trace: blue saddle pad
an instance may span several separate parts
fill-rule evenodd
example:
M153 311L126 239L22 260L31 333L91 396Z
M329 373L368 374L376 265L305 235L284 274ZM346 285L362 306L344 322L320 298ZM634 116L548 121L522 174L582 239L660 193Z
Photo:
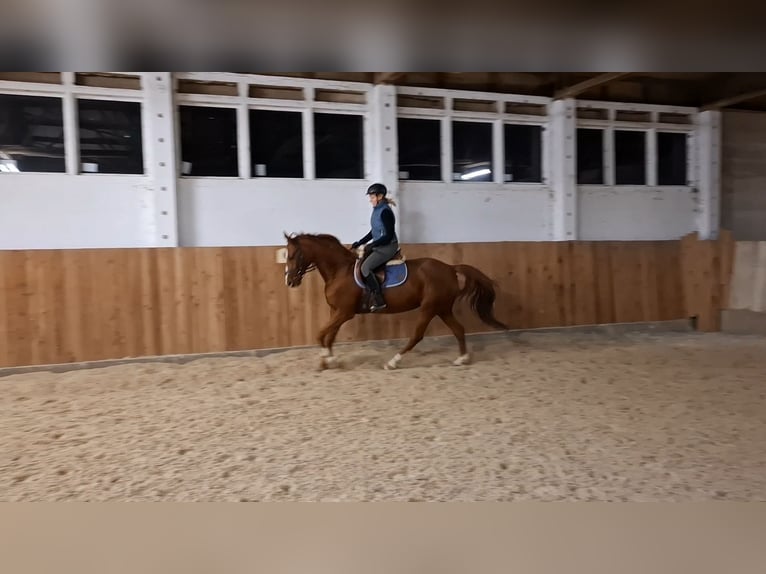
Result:
M385 266L385 278L382 284L383 289L395 287L399 286L406 282L408 275L407 262ZM363 288L367 287L361 276L360 269L360 262L357 260L354 271L354 277L356 282L359 287Z

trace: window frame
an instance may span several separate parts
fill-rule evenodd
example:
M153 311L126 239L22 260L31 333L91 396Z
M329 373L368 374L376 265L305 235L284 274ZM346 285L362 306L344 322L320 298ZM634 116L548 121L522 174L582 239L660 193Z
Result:
M372 85L359 83L251 75L247 74L190 72L173 74L176 80L222 81L237 84L237 95L192 94L175 92L174 106L177 126L179 105L193 105L221 107L232 107L238 109L237 118L239 161L239 175L220 179L245 179L257 182L343 181L356 182L368 179L371 172L372 145L370 127L371 103L367 95L365 103L315 101L316 90L354 91L368 93ZM302 114L303 164L303 178L266 177L253 177L253 167L250 161L250 127L249 114L250 110L298 112ZM358 115L362 116L363 162L361 179L335 178L317 178L313 116L314 112L347 115ZM251 84L272 87L297 87L303 90L303 99L262 98L249 96ZM216 179L216 176L183 176L184 179ZM180 156L177 170L180 174Z
M305 140L306 136L306 128L307 114L305 109L285 106L275 106L253 105L249 104L247 108L248 150L248 160L251 170L250 179L281 181L285 180L296 181L306 180L307 168L307 159L306 157L307 145ZM250 138L250 111L284 112L287 113L299 113L301 118L302 166L303 177L284 177L262 176L257 176L252 172L253 166L251 159L252 141ZM313 154L313 141L310 148ZM311 162L313 166L313 157Z
M575 141L575 154L577 154L577 130L584 129L598 131L602 132L602 147L601 151L602 159L602 172L601 177L602 183L581 183L578 181L579 177L579 169L577 161L577 155L575 155L574 166L575 186L602 186L613 185L613 180L607 180L607 176L612 173L612 161L611 152L612 148L611 139L611 134L608 128L604 127L596 127L576 125L574 137Z
M357 182L369 179L371 155L371 142L369 121L367 113L363 113L357 108L349 111L342 109L313 107L310 111L312 128L311 133L312 154L313 179L317 181L344 181ZM316 175L316 154L315 143L314 114L319 113L331 115L356 116L360 116L362 121L362 153L361 178L321 178ZM304 174L305 172L305 157L304 159Z
M528 96L490 92L458 91L435 88L419 88L403 86L397 86L397 96L417 96L441 98L444 104L442 108L424 108L396 105L396 119L437 119L441 121L441 180L399 180L400 184L439 185L458 188L469 185L507 189L548 189L551 181L550 142L550 115L546 110L552 99L544 96ZM488 123L492 124L492 153L491 166L493 177L491 181L454 181L452 121ZM505 167L505 140L504 133L506 124L515 125L536 125L541 127L541 182L530 182L504 181ZM480 111L454 110L454 99L490 102L495 111ZM541 115L508 113L504 110L508 103L536 106L542 107L546 111ZM397 153L397 172L400 171Z
M396 117L397 123L397 134L398 132L398 119L415 120L424 120L437 122L439 127L439 141L438 145L439 151L439 162L440 175L438 179L414 179L410 178L402 179L399 174L401 174L401 165L399 161L399 149L397 143L397 179L401 182L408 182L432 184L443 182L444 172L444 151L443 147L444 137L444 125L439 116L432 116L414 115L405 113L403 114L397 113Z
M462 185L473 184L477 185L497 183L497 172L500 171L504 173L504 142L503 143L503 161L498 164L497 139L498 121L493 119L479 119L459 117L453 115L450 119L451 143L450 163L451 167L450 179L449 183ZM490 162L490 166L492 177L491 181L483 181L463 180L455 178L454 152L455 148L454 143L454 132L453 127L455 122L466 123L485 124L489 124L490 128L490 141L491 145ZM502 166L503 169L497 169ZM502 124L500 128L502 132Z
M218 179L225 180L240 179L242 167L241 162L241 156L242 152L241 148L242 142L240 132L241 128L240 121L240 113L238 107L230 104L194 103L180 102L176 101L174 107L174 121L176 130L177 179ZM214 176L192 175L183 174L182 140L181 127L181 106L187 107L210 108L235 109L235 125L237 145L238 161L237 163L238 169L237 175L222 176L220 175ZM247 150L249 156L249 145Z
M147 118L147 72L137 74L141 81L141 89L115 88L77 85L75 72L61 72L61 82L56 84L0 79L1 94L62 98L65 162L65 173L21 172L17 175L149 178L154 175L151 159L154 155L151 118ZM251 178L249 135L249 109L302 112L304 180L316 180L312 112L359 114L363 116L364 158L363 174L366 179L371 173L373 154L377 141L372 141L373 87L370 83L219 72L187 72L173 74L174 111L177 116L179 104L238 108L239 179ZM440 147L442 174L441 180L423 180L423 184L462 185L466 182L452 182L452 120L493 122L493 182L472 182L480 186L496 185L501 188L549 188L551 169L550 114L530 115L511 113L507 103L548 107L552 100L548 97L472 91L396 86L396 95L438 97L444 102L440 108L424 108L396 105L395 118L437 119L442 122ZM697 185L698 108L575 99L576 109L587 108L605 110L605 119L575 119L576 128L604 129L604 183L582 185L615 186L613 133L615 129L647 131L646 185L621 187L689 189ZM79 125L77 119L77 101L82 99L135 102L141 105L143 174L82 173L79 149ZM539 125L542 130L542 182L504 182L504 125ZM658 185L657 132L686 133L686 185ZM237 95L178 93L178 80L219 81L237 84ZM254 85L278 88L289 87L302 89L302 99L250 96L249 89ZM366 94L361 103L334 101L315 101L316 90L353 91ZM482 111L455 110L454 99L493 102ZM645 112L649 121L615 120L619 111ZM687 115L687 122L677 123L665 115ZM180 176L180 153L177 153L177 172ZM285 180L281 178L262 177L257 180ZM175 145L180 147L180 138L175 135ZM400 180L415 183L420 180Z
M53 84L18 81L0 80L0 95L21 95L31 97L54 97L61 98L62 104L65 165L65 172L43 172L29 171L14 173L15 176L33 175L47 177L66 176L146 178L151 175L149 159L150 152L147 135L149 126L145 107L146 96L143 79L143 73L139 75L141 82L141 89L111 88L77 85L75 72L61 72L61 83ZM82 172L81 168L78 113L78 99L139 103L141 118L141 144L143 160L142 173L136 174L97 173Z
M64 98L62 94L49 93L37 93L33 94L25 93L11 92L0 89L0 95L5 96L17 96L37 98L58 99L61 106L62 116L62 136L65 155L64 160L64 171L48 172L50 171L31 171L27 170L23 171L5 172L3 173L12 173L15 175L30 174L46 176L57 175L67 175L67 162L66 158L67 142L65 130L65 115ZM79 139L79 125L78 127L78 141ZM78 147L79 150L79 142Z
M653 179L651 171L655 171L656 161L656 146L654 141L654 130L635 127L613 127L610 131L612 157L611 155L612 185L619 187L656 187L656 173ZM617 157L616 132L627 132L640 133L644 134L644 155L643 159L644 169L644 183L617 183Z
M74 99L75 113L77 120L77 150L79 173L76 175L95 176L148 176L148 163L146 142L147 122L143 98L132 98L132 99L112 97L104 95L91 96L78 93ZM127 174L111 172L82 172L82 164L80 142L79 100L104 101L115 102L138 103L139 109L141 128L142 173L134 174ZM66 133L65 135L65 150L66 148Z
M577 109L602 110L606 114L606 119L594 119L576 118L576 128L599 129L604 130L603 147L603 184L575 184L584 187L608 187L644 189L671 189L688 190L694 187L694 171L697 160L696 137L697 124L696 117L698 110L686 107L582 100L576 100ZM645 184L616 184L616 156L614 132L619 131L641 131L646 133L645 174ZM658 159L657 132L682 133L687 136L686 157L686 185L660 185L658 181ZM616 120L618 111L639 112L649 113L649 122L636 121ZM689 123L671 123L659 121L662 113L685 115L689 117Z
M693 187L693 173L696 149L695 142L695 132L687 130L683 131L677 130L672 130L665 128L660 128L655 130L654 134L654 138L657 154L659 154L659 147L658 136L660 132L664 133L683 134L685 137L685 145L686 149L685 160L685 184L659 184L659 156L657 156L657 161L654 170L654 176L656 179L656 186L664 188L667 187Z
M502 125L502 135L503 153L501 166L503 166L502 174L504 180L505 174L505 150L506 146L505 133L505 127L513 125L518 126L536 126L540 127L540 182L523 182L512 180L510 182L502 181L506 184L523 185L547 185L548 180L546 170L549 162L547 161L548 139L549 130L547 125L542 124L530 121L513 121L505 120Z

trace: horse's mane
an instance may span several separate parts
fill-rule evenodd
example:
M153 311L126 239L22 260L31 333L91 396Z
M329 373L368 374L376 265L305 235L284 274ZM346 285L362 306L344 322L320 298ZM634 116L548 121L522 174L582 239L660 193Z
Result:
M322 233L300 233L296 234L289 235L289 239L298 241L305 239L321 243L326 248L332 248L340 250L345 254L351 255L353 258L353 254L345 248L338 238L330 234Z
M297 233L290 236L291 239L295 239L297 240L306 238L311 239L319 240L325 242L332 242L342 246L340 240L336 237L330 234L322 233Z

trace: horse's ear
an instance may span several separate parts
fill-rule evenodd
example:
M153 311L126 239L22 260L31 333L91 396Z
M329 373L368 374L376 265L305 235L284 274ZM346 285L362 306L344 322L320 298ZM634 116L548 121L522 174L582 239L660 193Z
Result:
M283 230L283 234L285 238L288 242L290 242L292 241L292 237L289 235L284 231Z

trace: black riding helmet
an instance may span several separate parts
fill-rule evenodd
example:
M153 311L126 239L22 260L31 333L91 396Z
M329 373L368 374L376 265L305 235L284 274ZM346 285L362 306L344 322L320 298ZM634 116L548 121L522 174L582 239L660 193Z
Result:
M381 195L385 197L387 193L387 189L385 185L381 183L375 183L370 185L367 190L366 195Z

